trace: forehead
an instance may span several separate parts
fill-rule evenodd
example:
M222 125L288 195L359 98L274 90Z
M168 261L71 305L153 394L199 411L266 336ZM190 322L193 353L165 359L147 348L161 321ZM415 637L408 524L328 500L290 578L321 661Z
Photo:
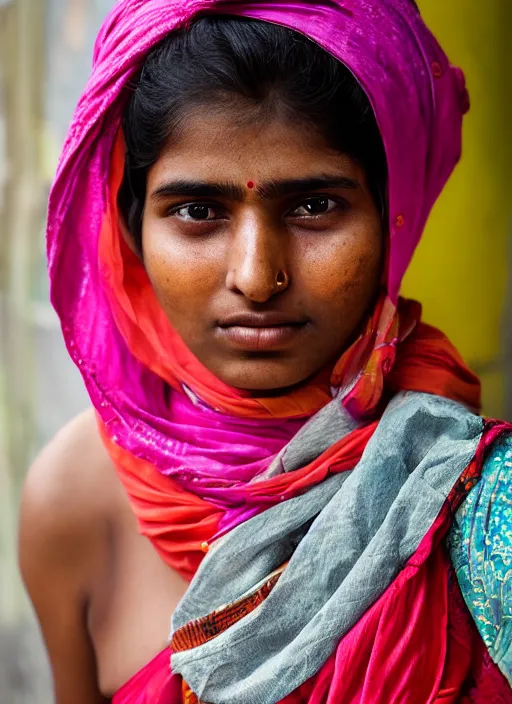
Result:
M266 121L254 121L242 120L237 112L213 111L205 107L198 109L186 119L178 132L169 140L156 163L149 171L148 178L150 183L165 177L213 178L235 181L263 181L305 177L313 171L336 172L355 178L361 178L361 169L353 159L332 149L312 126L274 117Z

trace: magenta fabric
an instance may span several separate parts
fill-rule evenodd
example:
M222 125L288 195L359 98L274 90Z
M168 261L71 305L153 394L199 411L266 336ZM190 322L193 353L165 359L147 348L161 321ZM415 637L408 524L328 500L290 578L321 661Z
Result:
M125 684L112 698L112 704L182 704L182 678L172 674L170 670L170 650L166 649L156 656L152 661Z
M303 425L306 419L282 419L278 422L274 419L259 419L258 423L246 418L234 418L218 413L197 399L193 403L186 394L172 393L167 420L172 426L169 442L175 449L169 456L163 473L179 482L184 489L200 496L225 512L219 527L218 537L260 511L265 502L261 500L257 505L249 506L244 489L246 484L265 471L274 457L292 438Z
M112 151L126 97L123 88L139 70L146 54L162 38L200 12L220 13L261 19L287 26L310 37L350 68L369 95L383 136L389 168L390 252L387 287L390 298L396 303L401 280L420 239L430 210L460 156L462 115L469 105L461 71L452 67L410 0L352 0L231 2L224 0L119 0L101 29L95 48L92 75L77 108L61 158L49 205L48 251L52 301L60 317L69 352L80 369L94 405L113 440L136 457L148 461L161 472L174 476L193 490L192 481L196 480L196 493L214 500L210 479L201 474L204 467L213 468L213 478L240 483L260 471L289 440L306 419L274 420L243 420L220 415L168 390L164 382L136 359L116 327L104 291L98 259L98 239L108 199L107 180Z

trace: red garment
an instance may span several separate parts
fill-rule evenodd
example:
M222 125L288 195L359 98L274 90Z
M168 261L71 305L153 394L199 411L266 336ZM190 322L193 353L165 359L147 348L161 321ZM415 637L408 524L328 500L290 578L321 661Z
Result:
M443 511L405 568L387 590L340 642L337 650L324 665L320 672L284 699L281 704L483 704L511 704L512 694L505 678L490 658L464 602L444 549L443 540L451 521L451 508L448 502ZM197 699L170 670L170 650L166 649L116 693L111 704L196 704ZM414 681L414 690L410 685L411 674Z

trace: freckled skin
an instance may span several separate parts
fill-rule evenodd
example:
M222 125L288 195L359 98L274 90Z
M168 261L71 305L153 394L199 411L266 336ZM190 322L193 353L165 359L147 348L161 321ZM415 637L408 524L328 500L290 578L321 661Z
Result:
M205 109L190 119L178 138L168 145L149 172L142 233L144 263L156 294L170 322L196 357L223 382L238 388L268 393L301 383L337 358L353 339L374 301L380 278L383 255L382 223L361 167L352 158L333 151L310 127L289 124L276 118L256 128L245 127L233 112L211 114ZM293 342L281 350L245 351L230 345L219 332L218 322L228 314L275 311L305 322ZM358 188L337 187L265 198L259 186L268 182L315 178L325 173L358 181ZM156 200L152 195L164 183L182 181L235 184L243 193L242 201L231 197L205 198L175 195ZM192 219L186 205L202 206L207 219ZM286 270L290 281L284 289L275 287L278 271Z

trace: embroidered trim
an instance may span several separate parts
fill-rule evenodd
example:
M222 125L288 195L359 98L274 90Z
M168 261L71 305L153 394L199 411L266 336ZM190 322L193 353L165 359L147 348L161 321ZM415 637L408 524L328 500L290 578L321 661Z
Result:
M206 616L188 623L173 634L170 645L173 653L182 652L205 644L252 612L265 601L279 580L286 566L285 564L275 572L258 588L246 596Z

